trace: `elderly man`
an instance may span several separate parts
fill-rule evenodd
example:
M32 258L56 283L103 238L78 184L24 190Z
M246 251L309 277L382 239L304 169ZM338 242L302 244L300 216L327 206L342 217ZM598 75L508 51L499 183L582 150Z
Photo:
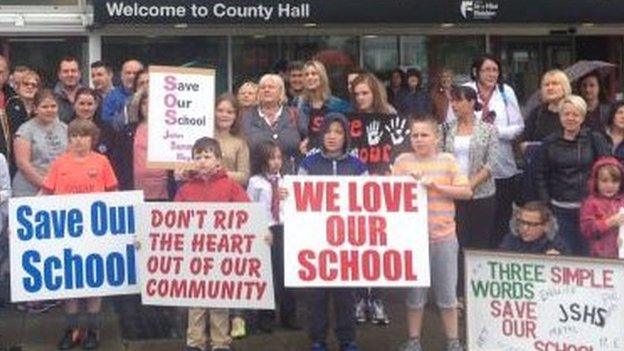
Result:
M127 102L134 92L134 81L137 73L143 69L143 64L137 60L132 59L127 61L122 65L121 74L121 85L112 90L106 97L103 103L102 114L102 120L112 125L115 129L120 130L123 126L127 124L127 114L125 111Z

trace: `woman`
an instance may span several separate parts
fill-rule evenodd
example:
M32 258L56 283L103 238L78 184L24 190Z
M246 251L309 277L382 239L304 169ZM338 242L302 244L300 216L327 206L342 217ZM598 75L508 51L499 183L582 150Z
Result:
M390 83L386 91L389 103L396 108L400 104L406 93L406 79L405 74L401 68L398 67L391 71Z
M94 89L83 87L78 89L74 102L74 108L75 114L73 119L79 119L90 120L97 126L99 131L97 140L95 140L94 151L104 155L112 162L112 158L115 153L114 151L115 143L115 135L114 131L110 125L102 122L97 113L101 102L98 94Z
M303 102L300 109L300 115L298 120L299 130L304 139L300 146L300 150L303 155L320 149L320 141L319 136L325 115L332 112L336 112L344 114L353 111L349 103L332 95L329 83L327 72L324 65L320 62L312 59L304 64L304 78L305 90Z
M422 79L422 73L416 69L412 68L407 70L407 90L400 102L397 108L401 114L410 116L413 115L422 115L431 113L432 109L432 105L431 100L427 92L422 87L423 80Z
M554 132L558 131L561 127L559 120L559 109L560 103L567 95L571 94L571 86L567 75L562 70L552 70L545 73L542 78L540 88L540 95L541 105L534 108L530 113L526 121L526 124L522 139L524 143L522 147L524 150L527 146L526 142L540 142L547 136Z
M433 106L433 115L440 123L444 123L455 118L453 114L453 110L450 106L451 96L451 90L453 83L453 72L451 69L445 68L440 73L436 80L430 93Z
M36 94L34 100L34 117L23 124L16 132L13 147L14 145L15 158L18 170L13 180L13 196L34 196L39 192L52 161L65 152L68 144L67 133L67 126L58 119L58 105L51 90L45 89Z
M295 160L299 158L298 148L301 140L297 127L297 122L290 109L286 107L287 98L284 83L281 77L276 74L266 74L259 80L258 107L246 112L243 118L244 132L252 155L259 155L265 142L272 140L277 143L283 156L282 175L296 175ZM285 293L276 300L279 304L281 326L291 329L297 328L296 313L296 301L294 291L290 289L285 289ZM275 237L273 249L279 251L283 256L283 238ZM268 314L261 314L261 327L268 331ZM253 157L252 169L260 169L262 160L260 157ZM283 270L280 275L283 277Z
M19 80L16 81L17 95L12 96L7 100L6 111L6 115L7 119L5 123L0 124L0 128L2 131L4 138L0 139L0 151L6 156L9 166L11 176L14 176L17 169L15 164L14 155L12 151L12 136L18 128L32 116L34 109L34 98L39 90L41 83L40 76L34 71L28 69L20 73Z
M242 115L247 111L255 108L258 104L258 86L255 82L249 81L245 81L239 88L236 96L240 109Z
M587 255L587 246L581 237L579 223L579 211L581 203L587 195L587 183L592 165L599 157L610 154L609 146L602 135L582 126L587 112L587 105L583 99L576 95L569 95L561 101L559 111L561 130L553 133L544 139L543 144L539 151L536 164L536 188L540 200L551 204L562 234L562 238L575 255Z
M497 190L493 176L493 167L497 153L498 137L494 126L476 117L476 112L482 110L476 93L470 86L454 87L451 92L451 106L457 118L442 127L442 151L451 153L455 156L461 172L468 178L473 194L472 199L456 201L458 238L462 247L487 249L490 245L496 204L495 194Z
M139 190L143 190L145 200L153 201L167 201L170 197L170 185L173 180L171 172L166 170L147 168L148 121L149 105L149 97L147 89L141 89L138 93L139 110L138 111L138 121L131 123L128 127L127 139L125 143L130 143L131 147L132 153L126 151L125 154L130 154L129 160L132 167L132 173L133 189Z
M578 92L585 100L588 106L588 113L585 121L585 125L595 131L603 132L608 122L610 109L606 97L606 92L601 83L600 75L597 71L593 71L580 79L578 86Z
M612 154L615 157L624 165L624 102L617 102L611 107L609 117L607 121L607 125L605 128L605 136L610 145Z
M364 73L357 76L352 83L353 91L351 96L352 102L356 112L366 114L396 114L396 110L388 102L386 98L386 94L381 83L373 74L368 73ZM374 324L383 325L389 324L390 320L383 299L385 294L378 289L359 289L356 293L355 319L359 323L364 323L369 318ZM376 164L372 163L368 164L369 174L378 175L390 174L389 165Z
M490 248L497 248L508 229L508 224L512 214L512 205L516 197L517 182L519 171L515 161L512 144L521 133L524 127L524 123L514 90L502 82L502 72L500 62L494 56L486 54L479 57L473 62L471 73L472 81L466 84L477 92L478 101L482 107L481 112L476 112L478 118L488 123L492 123L497 131L498 143L491 170L496 186L496 208L494 228Z

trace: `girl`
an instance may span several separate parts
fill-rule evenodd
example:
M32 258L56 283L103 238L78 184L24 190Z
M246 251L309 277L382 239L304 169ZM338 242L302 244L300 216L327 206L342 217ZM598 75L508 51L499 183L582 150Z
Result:
M428 211L430 266L433 291L440 313L447 339L446 351L462 351L463 347L459 341L457 303L456 299L458 248L454 215L455 209L454 200L466 200L472 198L472 191L465 176L461 173L454 157L450 154L438 153L437 148L439 140L437 120L430 118L412 120L410 136L412 152L401 154L394 162L393 173L397 175L411 175L426 187L428 195ZM408 290L406 301L409 339L400 347L400 351L422 351L420 340L424 310L427 298L428 288L416 288Z
M216 101L215 108L215 136L221 147L223 155L223 164L229 176L238 182L241 186L245 186L249 177L249 149L247 143L242 136L242 125L241 121L242 117L239 111L239 105L234 96L226 93L219 96Z
M75 112L74 119L82 119L92 121L98 128L100 132L99 137L94 147L95 151L107 156L110 161L114 154L113 149L115 145L115 135L114 131L110 125L102 122L98 113L100 104L101 102L96 91L90 88L83 87L78 89L74 103L74 108Z
M67 194L95 193L99 192L112 191L117 190L117 180L110 163L106 157L92 150L99 133L97 126L91 120L81 119L76 119L68 126L69 150L53 162L43 184L43 193L56 195ZM69 299L64 302L65 307L66 321L65 330L58 344L58 349L63 350L71 349L81 343L83 349L96 349L99 343L97 333L99 326L99 317L101 306L101 297L80 299ZM85 303L86 312L83 319L79 320L80 303Z
M294 290L284 288L283 245L283 207L282 201L286 196L286 191L282 186L283 179L281 174L282 162L282 153L278 144L273 141L266 141L259 145L257 156L259 160L257 169L253 170L255 175L250 178L247 192L252 201L261 203L265 209L269 220L269 228L273 236L272 255L275 295L275 299L279 304L279 316L281 325L288 329L298 329L296 318L296 303Z
M618 238L619 228L624 222L624 213L619 212L624 205L624 189L622 185L622 179L624 175L624 167L614 157L605 157L598 160L594 165L592 169L591 177L588 183L589 196L583 203L580 214L581 233L588 243L590 255L594 257L618 258Z

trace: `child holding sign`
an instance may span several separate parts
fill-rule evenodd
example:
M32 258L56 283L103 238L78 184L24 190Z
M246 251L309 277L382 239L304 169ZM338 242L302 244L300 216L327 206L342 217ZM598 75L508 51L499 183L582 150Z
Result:
M325 117L320 134L322 145L321 151L305 158L300 165L299 175L348 175L355 176L367 174L367 168L358 158L349 154L348 122L345 116L339 113L328 113ZM353 317L354 293L353 289L338 288L336 289L316 289L310 292L310 312L309 333L313 343L311 351L326 351L326 337L328 325L328 301L332 295L334 302L334 311L336 318L336 337L340 344L340 351L359 351L355 341L355 321Z
M437 148L439 138L437 122L431 117L411 121L410 141L413 152L401 154L396 160L393 166L393 175L412 175L427 188L428 202L428 214L431 285L439 308L447 339L446 351L460 351L464 349L458 339L458 321L456 291L457 277L458 244L456 235L454 215L455 213L454 200L471 198L472 193L466 176L461 174L455 158L450 154L438 153ZM400 347L400 351L421 351L420 337L424 308L427 298L428 288L415 288L408 291L406 300L409 340Z
M43 184L43 193L57 195L105 192L116 190L118 184L115 174L107 157L92 150L97 141L99 130L91 120L83 119L76 119L69 124L68 131L69 146L68 151L53 162ZM66 327L57 349L64 350L70 349L82 343L82 349L96 349L99 343L97 333L99 326L99 317L101 306L101 298L96 297L81 299L69 299L65 301ZM85 304L86 312L84 319L80 321L79 311L81 302Z
M175 201L182 202L250 202L245 191L236 181L229 177L221 165L222 159L222 152L219 144L215 139L204 137L197 140L192 147L192 154L193 160L196 164L190 178L180 188L175 196ZM206 333L206 317L207 309L199 308L188 308L188 325L185 351L201 351L205 349L207 342ZM231 338L229 334L229 311L225 309L210 309L210 334L212 351L225 351L230 350Z
M624 222L624 215L620 211L624 204L624 190L622 186L622 179L624 175L624 168L614 157L604 157L594 164L588 186L590 195L584 202L581 208L580 217L581 233L588 242L591 256L597 257L618 258L618 236L619 228Z

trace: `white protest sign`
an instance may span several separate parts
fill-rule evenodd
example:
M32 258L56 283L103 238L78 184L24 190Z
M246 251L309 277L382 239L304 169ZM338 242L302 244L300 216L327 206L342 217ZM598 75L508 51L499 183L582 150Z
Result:
M142 303L148 305L176 306L213 308L262 309L274 309L274 295L270 247L266 240L268 233L267 220L260 204L256 203L145 203L139 238L141 245L139 252Z
M624 259L624 226L620 226L619 228L618 239L618 243L619 251L618 249L619 255L617 256L621 259ZM620 212L620 214L624 213L624 208L620 208L619 214Z
M11 287L12 302L104 296L139 293L134 244L137 225L138 206L144 199L141 191L13 198L9 200Z
M427 222L427 192L410 177L297 176L284 178L289 194L284 206L285 216L285 250L284 255L285 285L291 287L404 287L429 286L429 240Z
M194 142L201 137L212 136L214 123L215 83L215 70L209 69L157 66L149 66L148 154L147 152L148 167L174 169L176 163L187 162L191 159L191 149Z
M465 255L465 275L468 349L472 351L522 351L531 350L546 351L555 350L598 351L624 350L624 334L621 329L624 324L624 262L617 260L569 257L554 255L524 255L516 253L504 253L466 250Z

